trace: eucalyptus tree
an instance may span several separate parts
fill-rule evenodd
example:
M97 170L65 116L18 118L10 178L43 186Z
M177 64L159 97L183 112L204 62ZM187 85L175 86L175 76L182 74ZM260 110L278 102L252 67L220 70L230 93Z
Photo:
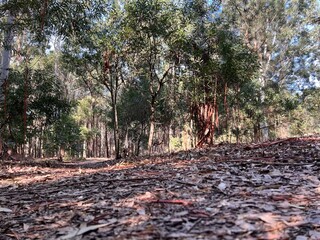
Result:
M263 135L263 140L267 140L269 136L268 125L268 117L270 110L268 106L268 97L266 92L272 81L276 82L285 88L288 81L306 79L315 74L308 66L315 66L314 60L319 53L317 40L319 35L319 26L311 19L315 19L319 11L319 2L315 0L304 1L290 0L270 1L264 0L252 1L233 1L225 0L222 5L222 15L235 31L239 33L248 47L257 53L260 66L259 75L259 80L261 87L260 96L260 100L263 107L263 113L258 123Z
M0 22L2 58L0 69L0 83L2 87L9 77L9 70L12 68L10 63L12 55L19 55L26 59L31 58L17 48L15 48L18 35L26 35L30 42L31 42L44 52L50 38L54 34L69 38L73 36L82 34L82 31L88 29L90 23L101 17L107 2L102 0L92 1L83 0L79 1L65 1L47 0L43 1L33 0L28 1L18 0L7 1L3 0L0 6ZM0 94L0 100L4 100L2 88ZM28 70L29 66L25 68Z
M6 114L6 129L2 131L2 136L6 141L7 144L12 145L13 150L20 149L23 153L23 146L26 142L29 148L27 149L30 156L41 157L43 154L45 140L43 135L64 115L68 115L71 108L70 102L62 98L62 89L60 84L56 80L53 69L54 69L53 61L51 61L51 56L43 57L41 63L36 59L31 61L33 68L28 70L28 85L25 85L26 79L26 75L25 66L15 67L11 72L8 79L11 83L7 86L6 93L6 110L1 108L0 115ZM26 91L28 95L28 110L25 114L25 95ZM71 132L65 131L63 133L66 137ZM27 119L25 117L27 113Z
M115 152L116 158L121 158L121 154L120 147L121 149L119 128L118 111L118 100L120 92L128 78L126 75L128 74L126 64L126 54L125 39L123 33L123 23L124 19L123 15L124 13L120 1L113 1L112 7L109 15L108 20L104 25L106 34L102 37L103 41L102 51L103 55L102 82L102 84L106 87L110 94L111 100L112 116L113 122L114 136Z
M64 45L63 56L66 67L75 73L79 78L86 85L89 90L91 95L96 96L104 96L106 100L111 105L112 117L112 122L114 134L115 157L120 159L120 146L121 148L119 133L118 110L118 100L120 92L127 78L127 73L125 56L126 52L125 43L126 40L123 36L123 14L122 3L119 1L114 1L106 9L105 18L91 23L91 27L87 30L85 35L78 35L72 38L68 38Z
M156 117L156 108L159 103L160 96L163 91L165 86L171 77L175 62L171 57L172 50L170 46L175 40L176 34L179 30L181 23L179 13L176 9L175 5L170 0L134 0L125 5L126 13L126 32L127 44L130 55L129 67L134 73L133 85L135 81L137 82L146 81L147 85L147 92L143 89L138 89L144 94L148 100L150 114L149 123L148 152L151 153L153 144L153 139L155 131Z
M142 148L147 146L147 137L146 130L148 126L149 118L150 115L148 99L146 97L141 91L137 91L137 86L129 86L125 88L119 99L119 126L122 130L123 134L125 148L128 154L133 154L138 156L141 152ZM139 86L139 89L143 89L147 87L146 81L136 83L145 86Z
M21 31L26 30L32 34L28 36L33 38L33 40L39 43L48 43L49 37L53 34L55 34L68 37L82 34L82 31L87 30L91 22L98 18L102 17L103 11L106 7L107 1L102 0L90 1L86 0L76 1L69 0L65 1L47 0L43 1L33 0L28 1L20 0L11 0L13 1L1 0L0 12L2 16L1 21L0 28L4 33L2 37L2 50L1 81L4 81L10 67L10 56L12 52L17 52L12 49L15 38L14 33L18 33Z
M184 82L189 98L191 114L196 126L198 138L198 146L205 144L212 144L215 140L217 135L228 132L229 126L228 120L237 116L242 107L241 102L250 101L251 96L245 96L242 92L254 91L254 84L251 84L257 68L255 56L243 43L239 37L220 21L219 16L219 12L220 6L218 1L206 2L208 1L187 1L184 12L187 20L190 23L188 29L191 29L184 41L183 64L187 71ZM233 122L233 129L239 128L238 124ZM225 120L221 123L221 119Z

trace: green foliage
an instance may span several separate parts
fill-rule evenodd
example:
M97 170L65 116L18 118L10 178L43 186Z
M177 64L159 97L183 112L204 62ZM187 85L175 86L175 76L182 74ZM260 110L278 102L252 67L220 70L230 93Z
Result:
M70 115L64 114L56 121L45 131L44 135L46 140L45 143L44 148L47 153L52 155L60 149L60 147L64 147L64 148L71 156L80 154L82 150L81 140L81 136L79 126L74 119Z
M182 139L178 136L176 137L170 137L170 149L172 149L174 151L178 151L182 149Z
M121 95L121 97L119 103L119 121L123 126L127 126L134 122L138 122L139 124L144 125L148 123L150 112L148 100L140 91L137 91L136 87L132 86L124 90L124 91Z
M95 98L88 96L87 97L80 99L77 104L74 113L73 111L72 117L78 124L80 126L80 130L81 136L83 140L87 140L92 139L95 135L99 133L99 130L94 127L88 128L87 123L91 122L93 117L102 115L103 116L107 114L107 109L105 105L105 100L102 98Z
M255 80L259 68L257 55L250 50L236 34L225 26L218 26L216 22L209 18L197 15L194 21L195 26L193 31L186 42L186 46L182 47L184 50L184 56L185 66L188 66L189 77L184 79L184 85L190 98L190 106L193 110L193 119L196 121L199 138L204 137L204 133L208 131L209 126L216 125L215 129L210 131L211 139L217 134L222 134L229 131L230 126L227 124L230 119L236 119L235 115L237 111L231 112L230 109L247 109L253 121L260 118L261 114L257 109L259 106L259 86ZM224 124L220 126L217 119L213 124L213 118L218 119L224 119ZM205 113L202 107L207 109L209 112ZM235 129L240 127L233 126ZM207 106L212 109L208 110ZM213 114L212 118L209 114Z
M39 133L41 129L51 125L58 121L62 115L70 111L71 105L65 100L61 98L61 87L57 83L54 75L50 73L49 68L45 69L28 69L28 75L26 75L26 70L16 71L11 72L8 82L6 101L6 113L2 108L2 121L6 121L8 125L8 132L4 132L4 139L13 139L16 143L20 144L24 143L23 135L24 129L23 123L24 107L24 97L27 96L27 137L32 137Z
M319 74L319 47L317 43L319 36L319 25L314 20L318 14L319 4L317 0L303 1L228 0L222 1L188 0L184 1L164 0L151 0L113 1L101 0L31 1L13 0L2 3L0 7L0 39L3 40L8 10L15 18L12 26L14 34L13 55L6 95L6 106L0 108L0 114L3 129L2 136L6 142L23 145L27 141L44 143L45 151L53 156L62 146L66 146L69 156L76 155L85 144L89 151L96 151L95 145L105 145L100 129L114 130L111 142L115 143L116 152L119 152L119 140L136 146L137 153L152 142L151 126L155 126L159 136L166 136L165 149L169 146L175 149L185 147L180 138L165 135L172 132L176 135L183 130L185 124L191 122L195 127L199 138L210 131L210 143L218 137L235 140L259 140L259 133L266 123L273 138L277 138L280 127L287 129L293 135L300 135L319 131L320 108L319 89L315 88ZM54 53L48 51L51 45L57 43L52 40L61 37L60 46L54 46ZM23 124L25 103L27 103L26 136Z
M308 127L312 125L312 118L310 118L310 117L306 109L305 110L302 106L298 106L291 114L290 116L291 120L290 129L291 134L298 136L304 135L305 133L309 132L310 128Z
M145 129L149 121L150 113L150 107L147 99L144 94L137 90L137 87L131 86L124 90L124 91L121 95L119 102L118 114L122 138L124 140L126 132L127 131L133 143L138 144L144 148L146 147L147 137L145 133Z
M302 99L301 103L299 104L297 108L293 110L289 116L290 126L290 130L293 135L320 134L320 89L314 88L316 89L308 89L304 91L301 97Z
M51 35L57 35L69 37L72 37L76 35L82 35L82 31L88 31L93 22L102 17L106 13L108 1L100 0L96 0L92 1L84 0L75 1L71 0L66 0L62 1L56 0L41 1L37 0L10 0L1 4L0 15L5 16L6 11L10 11L12 15L16 16L14 24L15 31L20 31L27 29L34 34L28 37L33 37L34 42L43 42L46 38L50 38ZM0 30L4 24L0 23Z

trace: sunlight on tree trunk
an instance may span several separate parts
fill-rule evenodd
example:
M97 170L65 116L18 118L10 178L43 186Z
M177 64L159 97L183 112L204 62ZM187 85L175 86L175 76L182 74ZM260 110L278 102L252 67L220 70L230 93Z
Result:
M151 106L150 123L149 122L150 126L149 130L148 145L148 151L150 155L152 152L153 143L153 139L155 128L155 110L154 106Z

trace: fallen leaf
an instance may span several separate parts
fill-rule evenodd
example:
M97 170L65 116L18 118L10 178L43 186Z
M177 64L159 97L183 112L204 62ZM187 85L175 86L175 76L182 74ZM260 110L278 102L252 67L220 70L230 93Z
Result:
M299 236L296 237L295 240L308 240L308 237L299 235Z
M107 223L103 224L89 226L85 226L79 229L77 229L64 236L60 237L61 240L64 240L73 238L73 237L81 235L87 232L95 230L106 226L110 225L110 223Z
M24 231L28 231L30 227L31 226L25 223L23 223L23 227Z
M4 208L0 207L0 212L10 213L13 212L12 210L8 208Z
M227 185L223 182L222 182L216 187L222 191L224 191L227 187Z
M280 176L282 176L282 173L279 171L281 170L275 169L270 173L270 175L275 177Z
M137 208L137 213L140 215L146 215L146 212L144 208L139 208L138 210Z
M182 233L176 232L178 233L172 233L167 236L167 238L188 238L196 236L193 234Z
M180 211L182 212L178 212L173 215L177 217L182 217L188 215L189 213L189 211Z
M275 215L272 213L261 213L263 214L259 214L258 217L261 220L269 224L275 224L278 220L279 217Z

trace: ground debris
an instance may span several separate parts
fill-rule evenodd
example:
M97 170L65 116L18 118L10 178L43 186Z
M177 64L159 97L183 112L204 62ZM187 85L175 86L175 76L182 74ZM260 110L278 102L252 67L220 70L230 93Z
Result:
M210 148L194 150L167 155L117 161L99 161L80 163L34 163L0 162L0 239L320 239L320 137L285 139L267 143L246 145L222 144Z

